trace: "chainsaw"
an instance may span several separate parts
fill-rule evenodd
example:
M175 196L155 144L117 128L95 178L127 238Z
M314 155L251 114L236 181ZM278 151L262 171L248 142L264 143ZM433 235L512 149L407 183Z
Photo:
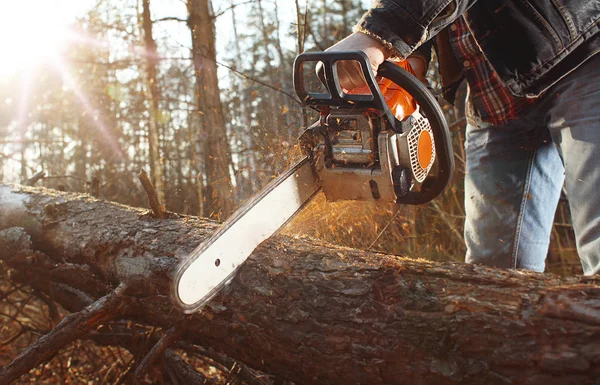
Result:
M379 66L376 78L371 69L368 58L363 51L340 51L336 52L312 52L299 55L294 62L294 88L303 104L319 111L319 119L302 134L299 141L305 155L297 164L273 181L233 214L215 234L201 244L182 261L176 272L173 288L174 302L186 313L196 312L233 279L236 272L259 244L274 234L293 217L322 189L328 201L353 200L415 205L429 202L442 192L449 182L454 171L454 164L450 133L441 108L427 87L413 75L407 60L399 63L387 61ZM348 60L356 61L360 67L367 86L349 92L340 86L337 74L337 62ZM315 64L322 89L307 89L308 77L306 69Z

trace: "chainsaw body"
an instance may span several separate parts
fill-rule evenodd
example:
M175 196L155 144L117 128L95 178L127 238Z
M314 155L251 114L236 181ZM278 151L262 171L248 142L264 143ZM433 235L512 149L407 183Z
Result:
M229 282L255 248L262 242L274 234L295 215L322 189L329 200L366 200L407 204L421 204L429 201L439 194L449 182L454 167L448 129L440 107L427 88L409 72L390 62L381 65L377 73L383 77L378 83L369 68L367 55L359 51L306 53L297 57L294 68L294 85L303 103L319 110L319 120L300 137L307 156L270 183L236 211L221 228L182 260L175 274L173 289L173 301L188 314L200 309ZM366 89L344 92L337 81L336 63L341 60L357 60L368 83ZM310 92L305 89L304 66L307 62L321 63L326 92Z
M313 157L322 188L328 200L360 200L414 204L421 204L429 201L439 194L449 182L454 168L449 131L440 106L424 84L415 77L406 61L401 63L385 62L378 68L379 81L374 76L365 53L359 51L305 53L297 57L294 66L294 84L296 91L303 103L319 110L319 120L305 131L301 138L301 143L309 155ZM343 60L355 60L360 66L367 84L364 88L348 92L339 85L336 63ZM319 63L320 78L326 88L325 92L307 91L304 68L307 62Z

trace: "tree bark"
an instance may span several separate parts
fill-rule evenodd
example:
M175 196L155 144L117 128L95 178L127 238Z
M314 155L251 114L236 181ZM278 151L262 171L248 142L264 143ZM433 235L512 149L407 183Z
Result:
M231 157L225 124L222 105L220 99L217 73L214 19L210 0L187 0L188 17L188 24L191 31L193 60L196 80L195 97L198 110L199 131L197 140L200 145L199 158L203 162L207 188L207 192L204 196L200 193L201 199L206 199L206 203L200 203L203 210L200 215L224 219L233 211L232 188L230 173ZM200 179L198 188L203 188Z
M253 135L256 125L251 113L252 107L251 103L245 91L244 80L233 77L231 81L235 84L237 94L239 95L239 102L237 106L239 110L238 117L242 126L238 134L242 139L245 149L244 153L239 155L238 170L246 169L247 178L244 178L242 171L237 183L240 194L243 199L247 199L250 194L254 193L256 189L257 173L258 168L254 148L254 142ZM234 0L230 0L233 36L233 41L235 52L232 61L233 67L240 71L243 68L242 51L239 38ZM246 184L249 187L245 188Z
M148 135L150 163L152 180L157 192L160 205L165 205L166 201L165 193L163 165L160 153L160 138L159 121L161 112L159 106L159 90L157 82L157 76L158 56L156 43L153 37L153 28L150 10L150 0L142 0L142 26L144 38L145 50L145 62L146 66L145 81L147 96L149 103Z
M31 285L36 290L48 294L72 313L90 309L90 301L105 298L116 288L123 288L118 313L121 319L154 325L180 337L178 349L193 344L214 348L250 366L302 384L597 384L600 377L600 277L558 278L552 275L492 269L474 265L429 262L327 245L314 240L277 235L259 247L240 270L235 279L199 313L186 317L169 300L173 271L181 259L218 227L215 223L195 218L174 215L162 220L155 219L145 210L126 207L85 196L19 186L0 186L0 259L10 272L11 279ZM174 361L164 338L154 350ZM0 371L0 384L11 369L10 364Z

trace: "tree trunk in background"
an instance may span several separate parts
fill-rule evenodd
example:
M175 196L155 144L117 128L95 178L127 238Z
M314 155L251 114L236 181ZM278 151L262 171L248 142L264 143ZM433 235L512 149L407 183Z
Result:
M75 176L81 180L82 184L81 192L88 192L88 187L86 183L88 179L89 155L88 157L89 145L88 147L89 139L89 132L84 129L79 130L79 137L77 145L75 148L74 153L73 161L75 162ZM78 127L86 127L83 123L83 117L79 115L77 123Z
M260 33L262 34L262 42L264 45L264 61L269 84L273 87L281 89L282 85L276 71L280 70L273 67L273 59L271 56L272 40L269 29L265 21L266 17L261 0L257 0ZM268 97L265 98L269 106L272 106L272 112L268 116L264 116L265 128L271 125L273 134L272 138L284 138L284 132L281 127L285 125L289 127L286 121L281 115L282 99L279 93L272 89L266 90ZM268 125L267 120L276 122Z
M304 24L305 16L302 14L298 0L295 0L296 14L296 19L297 27L296 25L297 45L297 49L299 54L304 52L304 47L306 32L306 27ZM308 12L308 9L305 9L305 12Z
M26 151L27 153L27 145L25 139L25 135L21 133L20 140L21 140L20 147L20 173L21 183L25 183L28 179L28 175L27 166L28 168L27 156Z
M279 62L279 66L278 70L279 74L280 89L282 89L288 93L294 93L292 83L292 69L288 67L286 61L281 42L280 35L280 25L277 2L274 3L275 27L275 48ZM287 97L280 99L280 113L287 132L287 140L290 145L293 143L300 133L298 127L294 127L291 123L290 114L291 107L289 99Z
M233 210L232 188L230 172L231 158L218 84L216 57L214 21L212 6L209 0L188 0L187 7L189 16L188 21L192 39L192 50L196 81L195 97L199 115L198 140L201 144L201 150L200 157L204 163L204 167L207 189L205 209L202 215L207 215L221 219L226 218Z
M200 161L202 153L201 148L201 143L198 137L198 127L200 127L200 116L197 110L188 115L188 128L186 138L187 143L190 145L190 166L188 179L194 191L195 198L198 202L197 211L192 208L188 214L194 214L200 216L205 216L204 181L203 177L204 163Z
M562 280L552 275L495 269L459 263L435 263L328 245L306 238L292 238L281 234L262 244L244 264L235 278L202 312L185 316L169 301L172 281L177 262L217 228L214 222L191 217L152 218L145 210L130 208L81 195L15 186L0 186L0 259L8 277L46 295L72 313L0 371L0 383L6 384L31 370L76 339L105 337L110 344L127 346L132 329L119 326L135 322L162 330L176 329L166 345L193 353L193 343L216 349L255 368L301 384L528 385L597 385L600 377L600 277L574 277ZM171 367L160 356L154 362L165 372ZM133 368L140 368L142 355L137 355ZM150 342L147 337L137 339L138 345Z
M350 34L351 30L350 24L348 20L348 10L349 12L347 0L340 0L341 5L342 25L342 31L341 36L338 37L338 41L344 38Z
M242 126L242 131L238 134L243 136L242 140L244 153L239 155L243 160L243 166L248 174L247 183L242 183L242 186L248 185L248 192L242 187L241 198L247 198L247 193L252 193L256 190L257 170L256 154L253 135L253 131L256 127L253 123L253 119L251 115L251 103L248 99L245 91L244 80L235 77L231 79L235 83L239 97L239 111L238 115ZM240 39L238 32L234 0L230 0L232 24L234 34L233 39L235 50L235 54L233 60L234 67L239 70L243 68L241 60L242 56L242 50L239 43ZM245 179L240 177L241 180Z
M275 87L277 86L277 80L272 64L272 59L270 53L270 39L265 22L265 17L263 8L261 0L257 0L259 15L259 22L264 45L264 60L271 85Z
M145 47L146 71L145 78L146 88L149 105L148 133L151 176L155 188L161 205L165 205L165 192L163 170L163 165L160 153L160 142L159 125L158 121L161 113L159 107L159 94L157 80L157 74L158 56L156 44L153 37L152 28L152 21L150 11L150 0L143 0L142 23Z
M328 13L327 0L322 0L322 6L321 11L322 23L321 27L322 27L321 31L322 35L321 38L321 42L326 43L324 44L328 47L332 44L333 40L329 32Z
M305 14L303 15L300 8L299 0L295 0L296 16L296 22L297 46L298 54L304 53L304 48L307 30L305 23L307 19L308 13L308 1L305 10ZM303 129L308 127L309 118L308 117L307 108L303 106L302 109L302 125Z

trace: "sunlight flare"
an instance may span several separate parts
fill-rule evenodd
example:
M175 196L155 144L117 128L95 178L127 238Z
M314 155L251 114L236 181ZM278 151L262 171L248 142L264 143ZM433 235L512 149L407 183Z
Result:
M3 58L0 62L0 80L11 76L15 73L31 69L47 61L47 59L60 53L67 45L71 35L68 26L72 19L66 15L63 8L59 7L56 1L36 1L32 2L4 2L0 7L0 51Z
M124 155L117 139L108 126L104 123L104 119L99 110L90 100L73 77L66 63L58 58L54 58L52 63L57 70L61 73L64 84L67 89L72 91L84 109L91 123L99 131L99 137L102 137L109 146L114 154L122 159Z

